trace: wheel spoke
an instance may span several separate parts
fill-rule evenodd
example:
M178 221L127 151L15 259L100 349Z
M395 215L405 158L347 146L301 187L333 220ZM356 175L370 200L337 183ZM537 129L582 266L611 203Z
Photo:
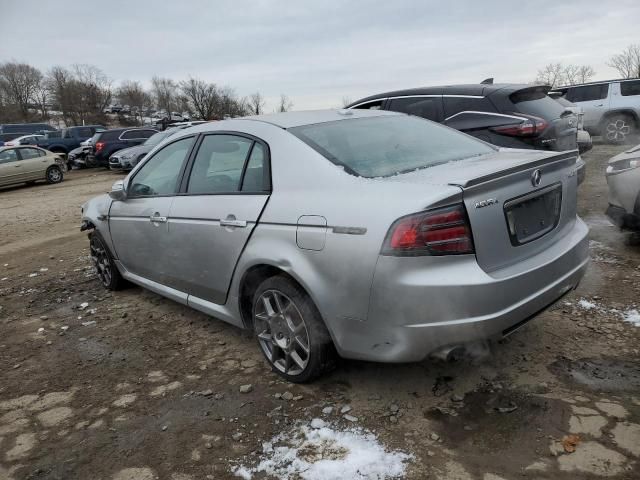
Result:
M306 362L301 358L297 352L293 351L292 351L290 355L290 358L297 364L300 369L304 369L306 365Z
M273 298L275 302L276 308L276 313L281 314L283 314L285 309L283 308L279 298L277 297L279 296L275 291L273 294Z
M262 301L265 309L265 312L268 317L271 317L275 315L274 309L273 309L271 304L267 296L266 295L262 297Z
M301 337L296 336L295 339L296 343L302 348L304 352L308 355L310 350L309 349L308 345L303 342L300 338Z

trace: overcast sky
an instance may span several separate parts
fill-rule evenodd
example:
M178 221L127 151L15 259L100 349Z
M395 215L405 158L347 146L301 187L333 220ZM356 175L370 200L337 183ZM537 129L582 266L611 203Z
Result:
M593 65L597 79L616 77L617 73L606 65L608 58L632 43L640 43L640 0L524 1L471 1L467 2L441 1L308 1L224 1L58 0L52 1L0 0L0 61L12 60L25 61L46 71L50 66L88 63L100 67L116 84L123 79L139 80L146 84L154 74L181 80L192 76L232 87L242 96L259 90L269 100L268 109L273 109L281 92L290 96L295 109L339 107L343 97L357 98L389 90L430 85L477 82L491 75L501 82L527 82L534 79L538 70L551 61Z

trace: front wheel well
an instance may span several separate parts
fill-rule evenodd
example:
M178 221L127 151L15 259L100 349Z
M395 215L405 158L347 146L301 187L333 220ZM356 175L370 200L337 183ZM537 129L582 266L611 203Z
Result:
M637 114L632 110L616 110L614 111L610 111L605 114L601 122L604 124L612 117L619 116L626 116L630 118L638 128L640 121Z
M305 290L303 286L293 277L283 270L272 265L264 264L259 265L255 265L245 272L241 281L239 292L239 308L244 326L249 329L253 329L252 308L253 297L259 285L268 278L275 276L285 276Z

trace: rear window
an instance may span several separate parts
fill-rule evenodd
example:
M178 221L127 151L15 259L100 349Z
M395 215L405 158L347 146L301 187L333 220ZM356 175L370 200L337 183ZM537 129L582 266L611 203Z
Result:
M94 141L99 139L101 141L110 141L117 140L122 132L121 130L110 130L99 133L97 139L95 135L94 137Z
M533 88L529 88L514 92L509 97L512 102L515 106L517 111L521 113L535 116L547 120L552 120L560 117L565 110L565 107L546 94L546 89Z
M335 164L342 167L350 174L369 178L390 176L476 156L492 153L494 149L488 145L473 138L449 128L413 116L386 116L382 117L352 119L302 126L288 130Z
M635 81L629 81L621 82L620 84L621 96L631 96L640 95L640 80Z

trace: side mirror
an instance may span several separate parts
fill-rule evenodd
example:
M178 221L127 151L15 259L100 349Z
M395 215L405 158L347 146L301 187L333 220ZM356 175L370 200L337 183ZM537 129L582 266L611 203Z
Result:
M124 201L126 198L126 192L123 180L119 180L113 183L110 193L109 191L109 196L113 199L119 201Z

